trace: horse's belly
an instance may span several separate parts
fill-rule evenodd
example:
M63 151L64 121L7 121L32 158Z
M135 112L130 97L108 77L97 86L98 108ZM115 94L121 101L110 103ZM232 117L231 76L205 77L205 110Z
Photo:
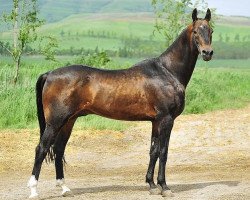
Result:
M90 82L84 85L84 91L80 90L80 98L84 100L84 105L80 107L86 109L87 113L91 113L99 115L110 118L122 120L148 120L154 118L156 114L152 103L148 98L148 93L145 89L145 83L141 79L132 76L130 80L125 79L124 77L116 78L105 80L101 77L98 78L99 82ZM88 101L88 105L85 105L86 101Z
M103 116L109 118L121 120L132 120L130 121L139 120L150 120L155 118L156 114L155 109L148 104L146 103L142 100L134 100L138 102L133 102L132 100L128 100L124 99L120 101L119 100L115 100L112 102L108 102L96 103L92 105L90 109L91 113Z

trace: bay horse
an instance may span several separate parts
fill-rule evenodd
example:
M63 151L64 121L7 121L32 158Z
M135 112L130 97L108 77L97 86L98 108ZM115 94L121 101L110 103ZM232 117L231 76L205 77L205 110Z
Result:
M203 60L207 61L211 60L213 53L211 45L212 39L212 29L209 24L211 17L211 13L208 8L204 19L197 18L197 8L192 11L192 23L186 27L169 48L158 57L148 59L136 64L129 69L117 70L110 70L98 69L82 65L74 65L60 68L43 74L37 79L36 90L37 111L40 128L40 142L36 148L34 165L31 178L29 179L28 186L31 190L30 198L34 198L38 196L37 191L37 185L41 168L43 161L47 155L54 156L56 172L57 185L61 187L63 196L72 195L71 190L65 185L63 167L63 161L65 148L75 122L78 117L90 114L94 114L109 118L121 120L140 121L152 121L152 131L150 153L150 159L146 176L146 181L149 185L151 194L160 194L164 197L172 193L166 184L165 171L170 136L175 118L181 114L184 108L185 98L185 90L192 74L199 54L202 55ZM155 165L159 158L159 166L157 184L153 181Z

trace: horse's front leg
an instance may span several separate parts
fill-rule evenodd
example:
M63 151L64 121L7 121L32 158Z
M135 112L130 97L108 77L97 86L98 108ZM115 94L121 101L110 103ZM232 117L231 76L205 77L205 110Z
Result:
M150 161L148 166L148 170L146 176L146 181L149 185L150 189L149 190L150 194L154 195L161 194L161 192L158 188L154 182L154 172L156 163L159 156L159 138L158 127L159 123L154 121L153 123L152 121L152 134L151 139L150 156Z
M159 163L159 169L158 174L157 183L162 189L162 196L173 196L172 192L171 191L168 187L166 183L165 174L166 165L168 152L169 142L170 136L174 121L172 117L170 116L166 116L160 121L159 126L159 134L160 132L159 139L160 146Z

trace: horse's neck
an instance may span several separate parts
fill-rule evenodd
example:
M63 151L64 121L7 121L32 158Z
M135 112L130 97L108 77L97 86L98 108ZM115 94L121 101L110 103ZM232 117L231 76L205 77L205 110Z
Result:
M198 51L191 37L191 26L189 26L189 27L185 29L171 46L159 57L160 59L161 64L169 70L179 81L182 84L186 87L192 75L198 56Z

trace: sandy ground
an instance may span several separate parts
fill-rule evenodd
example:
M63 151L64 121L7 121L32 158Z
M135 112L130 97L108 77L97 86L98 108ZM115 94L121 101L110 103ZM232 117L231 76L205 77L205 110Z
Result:
M179 199L202 200L245 200L250 199L250 105L246 109L219 111L201 115L188 115L177 118L172 132L167 167L167 181L175 197L164 198L175 200ZM66 150L66 183L73 191L75 197L60 197L60 189L55 187L55 175L53 163L43 165L38 187L40 199L72 199L101 200L156 200L164 199L160 196L149 195L148 188L145 182L145 176L149 159L148 155L151 133L151 124L146 122L134 123L126 132L110 131L98 131L74 130ZM38 130L21 130L15 131L0 131L0 199L27 199L30 191L26 186L33 165L34 149L38 141Z

